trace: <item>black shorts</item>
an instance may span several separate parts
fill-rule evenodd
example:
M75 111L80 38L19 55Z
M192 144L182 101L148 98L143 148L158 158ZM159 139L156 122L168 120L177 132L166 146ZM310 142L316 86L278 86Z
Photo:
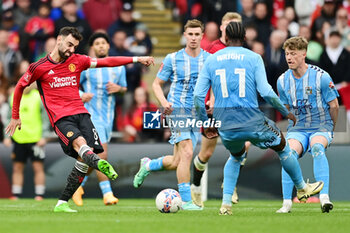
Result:
M12 158L13 161L18 162L26 163L29 157L33 163L33 161L39 161L43 162L45 158L45 152L43 148L35 145L37 144L35 143L28 143L20 144L13 141L14 144Z
M54 129L60 140L59 140L64 153L74 158L78 158L78 153L73 149L72 143L77 137L82 136L86 141L88 146L94 149L94 153L98 154L104 151L99 137L97 131L94 126L90 118L90 114L84 113L82 114L73 115L65 117L58 120L55 124Z

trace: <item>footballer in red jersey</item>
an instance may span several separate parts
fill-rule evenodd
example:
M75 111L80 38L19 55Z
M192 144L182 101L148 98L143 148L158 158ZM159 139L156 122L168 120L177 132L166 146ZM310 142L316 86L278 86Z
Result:
M45 57L32 64L21 78L15 87L12 114L12 118L5 132L12 136L17 127L21 129L21 122L19 114L19 107L24 88L36 81L44 106L47 111L52 126L59 137L61 146L65 153L70 156L77 159L72 171L68 177L66 186L60 197L58 202L54 209L54 212L77 212L69 207L68 202L82 181L89 167L99 170L109 178L113 180L118 176L111 165L106 160L100 159L96 153L102 153L103 149L96 130L91 120L88 112L85 108L79 95L79 89L80 73L85 69L97 67L110 67L123 65L134 62L139 62L147 66L155 63L153 57L109 57L97 59L82 55L74 54L82 38L76 27L63 27L58 34L56 44L52 52Z
M193 163L194 168L193 171L193 183L191 187L191 191L193 202L199 206L203 206L203 203L201 195L201 189L200 184L202 176L207 166L206 165L214 152L217 142L217 137L211 138L207 138L203 133L201 147L199 154L194 158ZM212 42L206 49L209 53L214 53L226 47L225 40L226 32L226 27L231 21L238 22L242 21L241 15L235 12L228 12L223 16L220 28L221 34L220 38ZM205 101L208 116L212 116L213 112L213 108L215 100L210 88L206 96ZM234 193L232 197L232 201L234 204L238 203L238 196L235 188ZM246 156L249 147L251 142L246 142L245 155ZM241 168L244 164L245 160L241 163Z

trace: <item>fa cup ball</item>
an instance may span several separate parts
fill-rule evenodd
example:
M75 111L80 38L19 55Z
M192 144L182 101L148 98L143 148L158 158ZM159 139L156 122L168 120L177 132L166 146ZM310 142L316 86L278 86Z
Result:
M158 210L162 213L175 213L181 209L182 201L180 194L175 190L173 189L165 189L160 192L159 193L156 198L156 206Z

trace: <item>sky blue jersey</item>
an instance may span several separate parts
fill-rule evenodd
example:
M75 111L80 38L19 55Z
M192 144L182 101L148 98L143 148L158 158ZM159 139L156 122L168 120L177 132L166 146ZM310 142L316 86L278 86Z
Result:
M193 93L199 74L203 67L205 61L210 54L207 52L201 49L200 54L196 57L189 56L185 51L185 48L178 51L167 55L164 60L159 71L158 72L157 77L164 81L171 80L171 86L167 98L168 102L172 103L173 108L190 109L194 108L193 101Z
M80 83L83 88L84 92L89 93L93 93L94 95L92 99L89 102L85 103L85 106L91 115L91 118L94 124L112 125L114 118L116 95L114 94L108 94L106 87L107 83L110 82L117 84L123 87L127 87L126 79L125 66L120 66L117 67L91 68L81 72Z
M206 120L207 117L204 106L204 98L211 85L215 98L214 113L214 118L221 121L221 130L248 128L254 126L259 122L263 122L265 119L263 113L258 109L257 90L263 98L285 116L289 113L269 84L268 85L264 64L260 55L242 47L227 47L212 55L207 59L201 72L194 92L194 101L200 120Z
M280 97L283 103L290 106L291 111L293 112L297 119L297 123L293 128L291 122L287 130L314 130L318 131L321 128L331 131L333 130L333 122L330 115L328 102L329 102L335 99L339 96L337 91L335 88L332 80L328 73L316 66L312 65L308 65L308 68L305 74L299 79L294 77L292 70L288 70L280 76L277 82L277 86Z

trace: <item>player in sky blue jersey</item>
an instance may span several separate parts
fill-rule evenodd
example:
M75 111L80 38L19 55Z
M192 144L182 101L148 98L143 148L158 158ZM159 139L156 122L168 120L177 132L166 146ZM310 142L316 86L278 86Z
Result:
M98 155L103 159L107 159L107 143L110 141L112 132L115 109L116 97L116 93L126 92L127 87L125 69L123 65L118 67L91 68L81 72L80 83L83 89L81 93L81 97L85 107L89 112L94 125L100 138L104 151ZM89 43L97 58L107 57L109 49L109 39L107 35L103 33L94 33L90 38ZM117 204L118 200L113 194L111 187L110 182L106 176L97 170L96 174L99 181L99 185L102 193L105 205ZM84 194L83 186L84 186L92 169L90 168L81 185L74 194L72 198L76 205L81 206L83 205L82 195Z
M208 119L204 105L204 99L209 88L211 85L215 98L213 117L218 121L221 121L221 127L218 129L224 146L229 150L231 154L224 167L223 199L219 214L222 215L232 215L231 205L232 206L231 200L234 189L236 185L240 170L240 163L244 159L245 145L245 141L249 141L253 144L261 148L270 148L275 150L279 156L282 165L291 177L298 191L298 198L302 200L306 199L310 196L318 193L323 188L323 182L318 182L311 184L306 184L303 179L301 170L297 160L293 155L293 152L284 138L282 133L276 126L274 122L265 117L258 107L257 92L269 103L275 108L280 111L282 115L295 122L295 116L286 109L267 81L264 65L261 56L249 50L242 47L245 36L245 30L241 22L230 22L226 28L226 43L228 47L221 50L211 56L207 59L201 72L194 91L194 103L200 120L204 121ZM209 138L217 135L213 127L205 128L204 132Z
M313 159L313 167L315 179L318 181L322 180L324 183L324 187L320 193L321 208L322 212L328 212L333 209L333 205L329 198L329 167L327 158L325 154L325 150L330 144L333 138L333 132L337 119L339 106L337 98L338 94L335 88L332 80L328 73L316 66L305 63L305 59L307 50L308 43L306 39L302 37L294 37L289 39L285 42L283 47L286 53L286 59L289 69L278 78L277 85L282 103L297 117L297 122L295 126L289 124L286 138L292 150L294 150L296 158L303 156L307 151L311 152ZM293 184L289 176L282 167L282 176L283 206L276 213L290 213L292 205L292 198Z
M191 186L191 192L194 203L200 206L204 206L202 199L201 179L204 172L210 159L214 152L217 142L218 137L209 139L202 134L200 151L193 161L193 183ZM232 21L242 22L242 18L241 15L235 12L228 12L222 17L221 26L220 24L221 37L210 44L205 50L212 54L226 47L225 42L225 30L227 25ZM205 101L206 101L207 113L208 115L212 115L213 107L215 100L210 90ZM237 205L238 199L237 188L236 188L232 197L232 203ZM251 142L247 142L246 147L246 152L247 154ZM244 165L245 159L241 165L241 169Z
M147 157L141 159L140 169L134 179L134 187L137 188L142 184L145 178L151 171L168 170L176 170L179 192L183 202L182 208L185 210L201 210L202 208L194 204L191 198L190 181L190 169L193 153L199 136L200 136L198 128L192 127L184 127L174 126L179 122L186 122L195 118L194 114L193 95L194 88L200 71L203 67L205 61L210 54L200 48L200 44L203 34L203 24L197 20L189 20L184 27L184 35L187 41L185 48L173 53L167 55L162 64L156 78L153 83L153 89L156 96L164 110L166 116L172 132L170 143L174 145L173 156L169 155L151 160ZM162 89L163 84L170 79L171 85L167 100Z

